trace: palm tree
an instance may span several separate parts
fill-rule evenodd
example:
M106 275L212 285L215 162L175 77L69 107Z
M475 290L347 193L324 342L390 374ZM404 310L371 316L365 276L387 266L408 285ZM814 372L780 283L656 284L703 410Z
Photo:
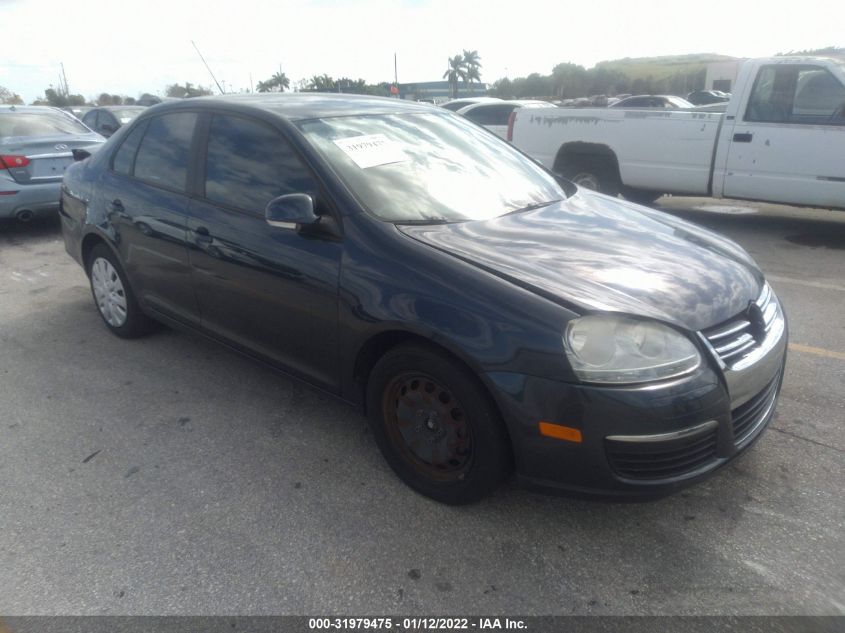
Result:
M463 54L463 64L465 68L465 78L469 84L471 93L475 93L472 86L473 81L478 81L479 83L481 78L480 71L481 66L480 57L477 50L469 51L464 49Z
M466 79L466 69L464 65L464 60L462 55L457 55L449 59L449 67L442 77L448 79L451 94L453 98L457 98L458 86L459 81Z
M257 92L276 92L274 91L282 92L290 86L290 81L281 70L274 74L270 79L263 81L259 81L256 87Z

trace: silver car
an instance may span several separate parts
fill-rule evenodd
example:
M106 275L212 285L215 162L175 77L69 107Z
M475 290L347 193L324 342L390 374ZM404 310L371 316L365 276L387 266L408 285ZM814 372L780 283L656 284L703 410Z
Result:
M89 129L69 113L47 106L0 106L0 221L16 219L26 222L36 216L54 213L59 207L60 189L64 169L75 160L71 152L75 149L84 149L91 152L105 142L104 138Z

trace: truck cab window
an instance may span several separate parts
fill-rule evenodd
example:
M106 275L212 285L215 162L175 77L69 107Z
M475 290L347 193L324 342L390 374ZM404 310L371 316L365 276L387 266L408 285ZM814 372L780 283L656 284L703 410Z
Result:
M845 103L845 86L826 69L814 66L766 66L761 69L755 82L748 104L745 117L745 121L797 124L842 124L841 112Z

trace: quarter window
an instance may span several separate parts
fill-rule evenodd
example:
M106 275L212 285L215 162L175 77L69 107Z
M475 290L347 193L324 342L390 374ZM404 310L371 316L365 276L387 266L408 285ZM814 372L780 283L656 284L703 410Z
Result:
M112 167L114 171L126 175L131 175L135 156L142 137L146 128L146 123L142 122L134 128L125 139L116 153L114 157Z
M267 203L275 197L291 193L307 193L314 196L318 187L309 171L286 140L274 128L260 122L227 115L214 115L210 127L206 162L205 197L214 202L263 215Z
M135 160L134 176L155 185L182 191L186 190L186 184L190 146L197 115L193 113L174 113L159 116L150 120Z

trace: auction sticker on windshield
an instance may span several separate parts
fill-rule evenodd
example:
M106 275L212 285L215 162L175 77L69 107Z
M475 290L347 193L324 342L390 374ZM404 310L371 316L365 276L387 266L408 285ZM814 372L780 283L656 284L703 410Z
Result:
M334 140L334 142L358 167L363 169L409 160L399 144L382 134L371 134Z

